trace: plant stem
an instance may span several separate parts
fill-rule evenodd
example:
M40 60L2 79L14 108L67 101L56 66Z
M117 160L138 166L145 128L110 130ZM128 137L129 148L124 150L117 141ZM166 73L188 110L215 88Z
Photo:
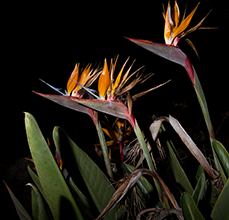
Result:
M155 169L153 165L152 160L151 158L147 147L143 136L139 126L138 125L137 120L131 114L130 122L134 130L138 140L141 146L145 157L149 168L151 171L155 171ZM164 199L161 189L157 181L155 179L154 181L155 185L158 192L159 197L162 202Z
M200 82L196 72L192 64L190 62L190 68L194 73L194 77L195 81L193 86L194 86L195 91L202 110L206 125L209 133L210 139L211 145L212 143L212 141L215 140L215 137L211 121L209 113L207 104L203 90Z
M95 111L94 111L97 119L95 125L96 125L96 129L98 134L101 146L101 147L103 154L106 167L108 175L112 178L113 178L113 176L110 163L108 150L106 142L102 128L99 119L98 121L98 116L96 114L99 114Z

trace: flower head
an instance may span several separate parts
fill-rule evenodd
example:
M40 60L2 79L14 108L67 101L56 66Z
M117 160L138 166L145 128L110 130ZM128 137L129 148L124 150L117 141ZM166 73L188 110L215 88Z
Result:
M87 87L91 85L98 76L98 69L92 70L91 69L91 64L87 65L85 69L84 69L80 75L79 70L79 63L77 63L68 81L67 86L67 94L73 96L80 98L82 97L82 93L81 95L79 92L83 85Z
M185 13L181 22L179 22L180 18L180 13L178 5L176 1L175 2L173 10L170 4L170 2L168 2L167 11L163 13L165 20L164 33L164 37L166 44L170 44L171 45L176 46L181 37L182 37L187 34L187 31L184 30L188 27L194 14L197 8L200 3L198 3L198 4L192 12L184 19L185 15ZM191 31L193 31L197 29L203 21L203 19L199 24L194 27Z
M113 63L113 59L111 59L110 68L108 71L108 66L106 60L104 62L104 66L98 82L98 91L101 98L102 99L108 98L106 99L109 100L115 100L125 93L126 93L132 89L137 83L144 80L144 77L142 77L142 74L139 74L139 71L142 67L137 70L130 75L129 74L134 62L132 64L126 72L124 74L124 69L127 63L128 59L126 61L123 65L116 78L115 80L114 75L116 69L116 65L118 57L117 57ZM134 74L135 78L133 79Z

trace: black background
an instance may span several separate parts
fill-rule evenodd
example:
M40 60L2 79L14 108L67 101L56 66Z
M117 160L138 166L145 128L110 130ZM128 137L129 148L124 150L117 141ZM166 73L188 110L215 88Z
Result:
M132 38L143 39L163 43L164 41L163 35L164 21L162 14L162 0L145 3L141 2L87 3L78 3L70 4L61 2L45 3L15 3L3 9L2 31L3 67L1 75L2 79L2 139L0 159L2 177L19 197L25 196L14 190L24 190L25 184L19 186L14 181L20 181L10 176L9 171L18 159L30 155L24 125L24 112L30 112L37 120L45 137L51 138L53 126L63 127L75 141L85 147L97 140L96 133L90 118L85 115L67 109L36 95L31 92L56 93L38 80L40 78L59 88L64 88L76 62L86 65L88 63L103 63L105 57L109 60L116 55L121 55L118 62L120 66L130 55L130 62L137 58L133 70L145 64L145 73L156 73L141 89L145 90L171 79L170 83L135 102L134 107L140 126L144 124L144 118L139 112L149 115L157 114L159 116L170 114L180 120L181 124L192 126L196 133L201 131L206 132L203 117L193 88L184 68L159 57L126 40L124 36ZM211 9L213 10L201 26L208 27L218 27L214 30L198 30L187 36L194 44L200 56L200 62L183 38L178 45L186 53L194 65L205 93L214 129L218 138L227 148L228 122L227 117L228 109L228 51L229 47L227 32L229 17L229 1L223 1L203 0L199 6L189 27L196 25ZM9 214L10 210L16 215L6 190L1 183L1 191L5 200L9 203L3 211ZM187 3L187 13L191 12L199 1L194 0ZM182 13L186 2L178 1Z

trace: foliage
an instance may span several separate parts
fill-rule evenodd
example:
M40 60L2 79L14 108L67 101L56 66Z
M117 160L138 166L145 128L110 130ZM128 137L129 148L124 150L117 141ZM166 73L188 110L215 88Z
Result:
M179 24L178 4L175 2L173 12L169 2L167 10L164 14L165 20L165 36L166 44L160 44L142 40L128 39L140 46L164 58L183 66L186 70L196 93L208 129L214 168L185 130L177 119L171 116L153 117L149 129L151 136L142 132L132 111L133 101L156 88L151 88L146 91L132 96L129 92L138 84L142 83L149 78L140 73L141 67L130 74L133 64L125 71L128 59L117 74L115 70L118 57L110 62L110 68L105 58L103 69L91 70L91 63L80 73L79 64L76 65L67 83L67 91L64 93L47 83L51 87L61 94L59 95L35 93L65 107L84 113L90 116L96 128L98 135L99 144L95 143L98 155L102 155L100 164L96 164L60 127L55 127L53 131L53 140L55 147L55 154L54 156L34 117L29 113L25 113L25 123L26 133L35 171L28 167L28 172L34 182L26 184L31 188L32 213L28 213L5 183L7 189L14 203L17 212L20 219L98 219L165 219L206 219L210 218L214 220L223 219L229 219L229 210L227 206L227 199L229 195L229 155L223 144L216 140L209 114L206 99L196 72L190 61L177 45L180 39L200 26L204 19L197 25L185 32L197 7ZM177 150L178 144L186 148L195 160L199 168L195 170L196 176L189 175ZM169 135L164 122L168 122L182 141L175 144ZM160 153L160 163L156 163L153 153ZM91 90L90 86L98 81L98 91ZM120 158L113 158L114 152L119 147ZM103 123L99 122L102 118L107 121L107 128L102 128ZM115 118L114 124L110 122ZM130 126L134 134L132 136ZM111 124L116 125L115 129ZM111 140L107 141L108 136Z

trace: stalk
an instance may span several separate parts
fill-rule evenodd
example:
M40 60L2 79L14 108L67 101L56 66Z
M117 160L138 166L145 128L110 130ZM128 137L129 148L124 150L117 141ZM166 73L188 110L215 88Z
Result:
M202 87L196 72L192 64L190 62L187 64L186 71L189 72L193 71L194 75L194 81L193 85L202 111L205 121L209 134L211 145L212 143L212 141L215 140L215 137L211 121L210 117L206 100Z
M135 133L143 151L145 157L149 168L151 171L155 171L155 169L152 162L152 158L151 158L146 144L143 136L139 126L136 119L134 117L132 113L129 121L132 126ZM161 201L164 201L164 195L163 197L162 192L160 186L156 180L154 180L155 185L158 192L159 197Z
M108 175L112 178L113 178L113 176L110 163L108 149L105 138L100 121L98 119L98 114L95 110L94 112L93 110L95 118L94 116L92 119L93 121L96 127L96 128L99 138L104 159Z

